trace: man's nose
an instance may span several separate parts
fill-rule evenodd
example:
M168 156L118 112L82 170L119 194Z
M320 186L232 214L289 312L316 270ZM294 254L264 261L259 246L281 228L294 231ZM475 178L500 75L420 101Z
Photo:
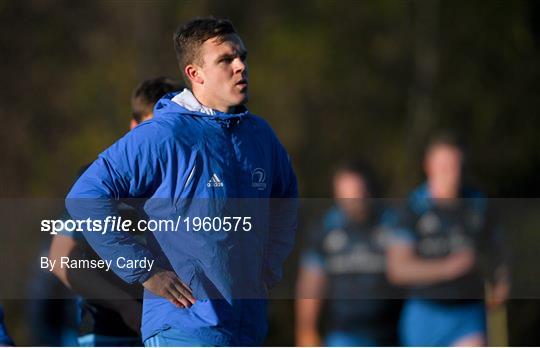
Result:
M241 73L247 70L247 63L240 58L238 57L235 59L234 70L235 68L234 72L237 73Z

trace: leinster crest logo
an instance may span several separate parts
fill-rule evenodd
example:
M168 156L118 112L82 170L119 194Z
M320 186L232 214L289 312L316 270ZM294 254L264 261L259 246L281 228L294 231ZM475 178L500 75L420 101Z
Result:
M253 170L252 175L252 187L257 189L258 190L265 190L267 185L265 182L266 178L266 176L265 171L261 168L257 168Z

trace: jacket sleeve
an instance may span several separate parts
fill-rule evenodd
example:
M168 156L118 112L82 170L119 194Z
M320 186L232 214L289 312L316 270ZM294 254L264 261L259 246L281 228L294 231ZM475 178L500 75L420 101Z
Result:
M144 198L150 196L161 176L159 142L155 129L150 125L143 125L134 129L102 153L94 163L79 177L66 198L66 207L73 220L88 220L99 222L104 226L107 217L119 216L117 207L119 198ZM83 234L90 245L104 261L111 261L111 269L127 283L143 282L151 276L150 271L144 268L119 268L116 264L119 257L123 257L127 260L140 260L144 258L155 260L154 255L144 246L136 241L129 232L109 229L105 232L88 229L88 225L83 224Z
M269 230L268 241L265 249L264 268L264 281L269 289L282 279L282 265L292 250L294 245L297 226L298 196L296 177L288 155L283 147L275 137L276 150L274 156L274 171L271 194Z

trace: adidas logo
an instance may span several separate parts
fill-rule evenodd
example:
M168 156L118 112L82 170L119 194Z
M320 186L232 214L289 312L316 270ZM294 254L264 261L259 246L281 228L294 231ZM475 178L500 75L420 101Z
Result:
M219 179L215 173L214 173L210 179L207 184L207 187L222 187L224 186L223 182Z

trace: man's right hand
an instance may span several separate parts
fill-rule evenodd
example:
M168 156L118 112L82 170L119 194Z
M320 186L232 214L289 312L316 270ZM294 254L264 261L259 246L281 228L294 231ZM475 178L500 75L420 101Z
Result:
M470 250L466 250L455 253L447 257L445 265L445 272L448 280L452 280L460 277L466 274L474 267L475 263L475 253Z
M195 303L195 299L192 294L192 290L187 285L182 282L174 272L160 269L142 284L147 290L170 301L178 307L183 308L189 308Z

